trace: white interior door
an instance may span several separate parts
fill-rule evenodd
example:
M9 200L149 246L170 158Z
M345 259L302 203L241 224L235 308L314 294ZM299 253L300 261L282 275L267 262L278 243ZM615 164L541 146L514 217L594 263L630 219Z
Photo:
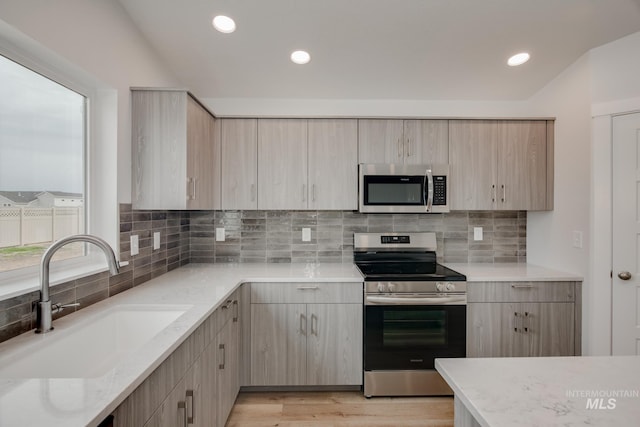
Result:
M613 276L612 305L612 351L614 355L640 355L640 113L613 117L613 124L613 217L613 255L612 260Z

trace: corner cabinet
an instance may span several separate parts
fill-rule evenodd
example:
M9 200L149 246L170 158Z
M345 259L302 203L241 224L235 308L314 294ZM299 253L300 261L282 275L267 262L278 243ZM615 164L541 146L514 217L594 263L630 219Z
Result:
M348 119L259 119L257 132L258 146L258 208L262 210L307 210L357 210L357 121ZM235 208L227 205L226 209Z
M143 426L148 427L161 427L190 426L201 427L224 426L240 388L240 349L241 311L240 290L238 290L191 334L113 413L113 426L118 427Z
M418 164L449 163L448 142L448 120L403 120L359 119L358 124L359 128L358 163L391 163Z
M553 121L539 120L449 120L449 148L451 191L451 210L553 210Z
M468 284L467 323L467 357L525 357L548 356L572 356L581 354L581 282L572 282L484 282Z
M362 283L251 283L250 386L311 386L362 385Z
M216 130L214 117L186 91L178 90L162 90L132 89L132 205L134 209L170 209L174 210L197 209L220 209L220 147L219 134Z

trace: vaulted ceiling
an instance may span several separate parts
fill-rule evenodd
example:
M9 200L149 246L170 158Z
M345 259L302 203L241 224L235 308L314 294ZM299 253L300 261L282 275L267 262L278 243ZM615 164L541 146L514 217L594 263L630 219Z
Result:
M248 98L466 100L519 100L528 98L588 50L640 30L640 0L184 0L119 0L153 47L188 88L202 98ZM220 34L211 25L212 18L219 14L231 15L238 28L233 34ZM311 53L311 63L296 66L289 59L290 52L303 48ZM507 67L508 56L522 51L530 52L532 60L519 67Z

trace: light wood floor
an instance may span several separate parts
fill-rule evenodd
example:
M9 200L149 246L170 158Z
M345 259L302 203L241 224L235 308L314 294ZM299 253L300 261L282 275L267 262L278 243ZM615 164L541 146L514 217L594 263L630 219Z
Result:
M397 398L375 397L366 399L361 392L244 392L239 394L226 426L230 427L264 427L268 426L289 427L348 427L453 427L453 398L445 397L415 397Z

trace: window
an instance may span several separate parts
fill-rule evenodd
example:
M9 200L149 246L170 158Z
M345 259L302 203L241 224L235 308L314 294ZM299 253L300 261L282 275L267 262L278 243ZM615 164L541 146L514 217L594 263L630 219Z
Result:
M0 55L0 272L20 269L38 264L43 252L52 242L65 236L85 232L85 170L87 98L82 95L5 57ZM68 245L59 251L53 259L66 259L84 255L83 245Z

